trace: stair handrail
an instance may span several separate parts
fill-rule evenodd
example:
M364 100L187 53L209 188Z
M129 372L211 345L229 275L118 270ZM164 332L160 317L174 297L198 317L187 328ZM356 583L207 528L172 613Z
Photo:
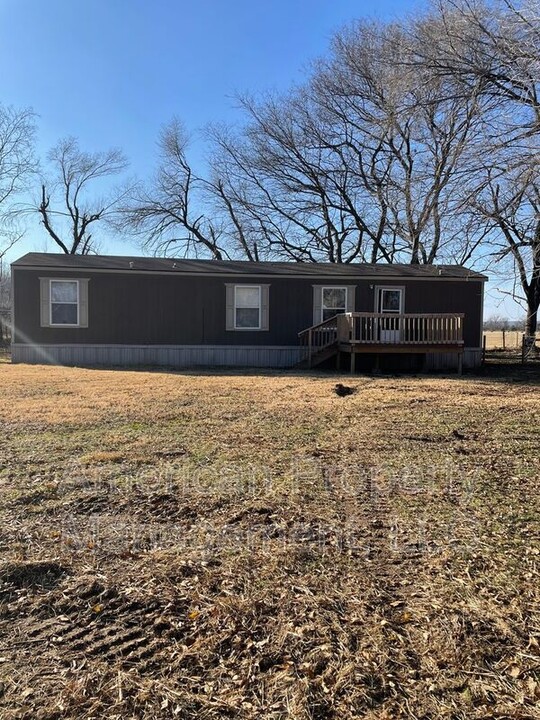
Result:
M314 330L319 328L333 321L337 318L339 314L337 314L324 321L322 321L309 327L304 329L298 333L299 338L300 337L307 333L311 330Z
M319 352L336 343L338 335L338 319L341 314L337 314L326 320L306 328L298 333L301 344L306 340L307 348L307 353L308 367L311 368L312 358L315 352ZM323 341L318 343L314 341L318 336ZM329 334L324 335L325 331Z

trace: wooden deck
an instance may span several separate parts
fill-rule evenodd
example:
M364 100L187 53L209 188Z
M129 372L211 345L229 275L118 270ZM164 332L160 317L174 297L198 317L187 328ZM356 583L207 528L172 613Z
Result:
M299 339L305 350L305 363L309 368L319 364L330 357L335 356L339 367L340 353L348 353L351 357L351 372L355 372L355 359L357 354L364 353L375 354L377 364L379 355L401 353L429 354L434 353L456 353L458 372L462 372L463 340L463 314L390 314L368 313L345 313L333 317L323 322L306 329L299 334Z

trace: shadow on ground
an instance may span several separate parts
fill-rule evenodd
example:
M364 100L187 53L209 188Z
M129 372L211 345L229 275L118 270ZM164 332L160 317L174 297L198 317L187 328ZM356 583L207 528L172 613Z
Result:
M494 381L528 384L540 384L540 353L523 363L521 359L521 352L513 350L493 350L487 352L485 362L480 368L473 370L465 370L463 376L458 376L454 371L430 371L429 376L461 380L484 378ZM270 376L283 375L295 377L309 377L350 376L347 370L336 370L333 361L312 370L293 368L227 367L202 367L178 368L162 366L139 366L135 367L117 366L101 366L86 368L90 370L106 371L115 370L126 372L150 372L182 375L209 376ZM413 370L390 370L378 373L358 371L355 377L422 377L426 375ZM0 364L11 362L10 352L0 347Z

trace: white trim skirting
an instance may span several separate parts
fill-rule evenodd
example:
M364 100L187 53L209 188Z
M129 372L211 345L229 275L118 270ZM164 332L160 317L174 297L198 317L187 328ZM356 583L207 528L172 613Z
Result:
M221 366L282 368L293 367L304 358L305 349L299 346L243 346L209 345L121 345L89 344L52 344L34 345L19 343L13 343L11 357L13 363L44 364L52 364L83 367L160 366L182 368L198 366L216 367ZM453 353L435 353L427 355L425 369L430 370L454 370L457 365L457 355ZM463 368L475 368L481 364L482 354L481 348L464 348L463 361Z
M163 366L176 368L199 366L274 367L291 367L301 361L304 350L298 346L253 346L195 345L180 346L174 345L116 345L94 344L52 344L34 345L13 343L11 357L13 363L70 365L82 367L109 366Z
M456 353L429 353L426 357L425 369L438 371L443 370L455 370L458 365L458 357ZM463 353L463 368L470 369L480 367L482 360L482 348L469 348L465 347Z

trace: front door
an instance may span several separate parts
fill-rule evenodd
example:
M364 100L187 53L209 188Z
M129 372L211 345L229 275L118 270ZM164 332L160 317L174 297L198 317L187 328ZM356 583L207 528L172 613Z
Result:
M383 343L396 343L400 342L401 334L400 321L399 316L402 312L403 304L403 288L383 287L377 288L377 312L385 317L379 318L379 341Z

